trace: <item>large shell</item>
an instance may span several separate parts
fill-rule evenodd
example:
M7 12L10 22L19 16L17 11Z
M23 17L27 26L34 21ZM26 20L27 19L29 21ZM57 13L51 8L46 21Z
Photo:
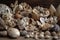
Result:
M9 36L12 38L18 38L20 35L20 33L18 29L14 28L9 28L7 31Z
M4 4L0 4L0 14L8 13L12 13L12 11L8 6Z
M0 31L0 36L7 36L7 31Z

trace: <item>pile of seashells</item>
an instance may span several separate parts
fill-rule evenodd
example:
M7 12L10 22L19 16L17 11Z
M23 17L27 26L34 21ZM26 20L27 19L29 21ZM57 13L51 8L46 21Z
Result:
M50 8L45 8L38 6L37 6L33 8L31 6L24 2L25 3L18 4L18 1L16 1L15 4L11 4L12 9L6 5L4 4L0 4L0 36L6 36L4 37L8 36L12 38L17 38L21 36L25 37L26 38L33 38L37 39L41 38L45 38L50 39L48 38L53 38L57 39L60 38L60 26L57 24L58 20L58 15L60 15L60 4L56 10L55 8L51 3Z

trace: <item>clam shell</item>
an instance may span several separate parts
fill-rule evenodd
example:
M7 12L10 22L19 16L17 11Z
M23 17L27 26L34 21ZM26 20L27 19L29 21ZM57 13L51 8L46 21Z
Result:
M7 36L7 31L0 31L0 36Z
M20 35L20 33L18 29L14 28L9 28L7 31L9 36L12 38L18 38Z

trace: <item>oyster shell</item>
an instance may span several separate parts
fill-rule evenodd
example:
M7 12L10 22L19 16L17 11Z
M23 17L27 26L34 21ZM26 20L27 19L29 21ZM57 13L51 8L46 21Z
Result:
M9 37L14 38L18 38L20 35L20 33L18 29L14 28L10 28L7 30Z
M7 31L0 31L0 36L7 36Z

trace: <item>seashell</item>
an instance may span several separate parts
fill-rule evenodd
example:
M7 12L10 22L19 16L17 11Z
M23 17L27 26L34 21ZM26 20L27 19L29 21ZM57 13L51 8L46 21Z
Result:
M7 30L9 37L14 38L18 38L20 35L20 33L18 29L14 28L10 28Z
M33 38L34 38L34 32L29 32L30 37Z
M40 38L44 38L44 32L40 32L39 37Z
M52 27L51 31L54 31L59 32L60 30L60 26L57 24L55 24L54 27Z
M25 38L30 38L30 35L28 34L26 34Z
M48 38L46 39L51 38L51 35L49 31L46 31L45 34L45 38Z
M48 17L50 15L50 11L46 8L44 8L43 18L44 17Z
M7 36L7 31L0 31L0 36Z
M32 12L32 10L31 6L24 2L24 3L19 4L20 11L21 10L22 10L26 11L30 13Z
M34 37L36 40L40 38L38 38L39 36L38 37L39 34L40 33L35 31L34 34L35 32Z
M40 7L39 6L34 8L33 9L32 18L36 20L39 20L40 15L39 14L40 12L39 11Z
M47 23L45 23L41 25L42 30L48 30L51 26L51 24Z
M49 9L52 16L53 14L54 16L54 14L56 11L55 7L51 4Z
M41 17L40 16L40 21L43 25L45 22L45 18Z
M57 35L56 32L52 32L51 34L52 36L56 36Z
M18 24L19 29L22 28L27 27L25 26L29 25L29 18L27 17L23 17L22 19L17 21L17 26Z
M6 24L5 24L3 19L1 17L0 19L0 29L2 30L6 29L7 31L8 27Z
M36 25L36 23L34 19L30 18L30 19L29 23L33 25Z
M20 31L20 35L23 36L25 36L28 32L24 30L25 31Z
M54 40L58 40L58 36L54 36L53 39Z
M0 15L7 13L9 14L12 13L11 7L10 9L7 5L3 4L0 4Z

